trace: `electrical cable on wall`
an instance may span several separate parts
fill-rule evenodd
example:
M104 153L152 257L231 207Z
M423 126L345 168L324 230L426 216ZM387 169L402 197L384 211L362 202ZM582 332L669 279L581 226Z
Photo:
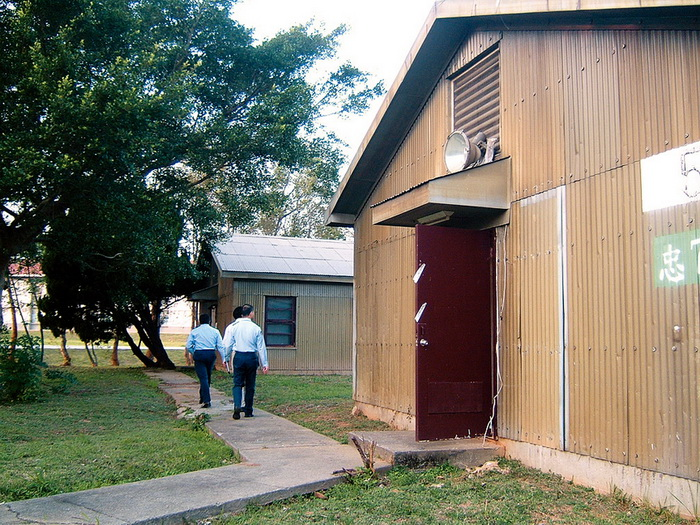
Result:
M507 273L506 254L506 245L508 225L496 229L496 308L497 312L496 323L496 391L492 401L492 411L483 436L483 445L485 442L490 429L493 437L493 422L495 418L498 398L502 390L503 386L500 365L501 341L501 326L506 294ZM502 297L499 298L498 287L501 281L501 274L502 273ZM501 249L501 255L499 258L499 246ZM501 264L503 268L501 272Z

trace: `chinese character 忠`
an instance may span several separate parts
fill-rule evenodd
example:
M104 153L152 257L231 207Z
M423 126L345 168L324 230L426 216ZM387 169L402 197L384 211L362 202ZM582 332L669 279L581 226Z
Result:
M684 279L684 272L685 268L683 264L679 262L681 251L678 249L674 249L671 244L667 244L667 250L662 254L663 258L663 267L659 274L660 281L667 280L674 283L678 283Z

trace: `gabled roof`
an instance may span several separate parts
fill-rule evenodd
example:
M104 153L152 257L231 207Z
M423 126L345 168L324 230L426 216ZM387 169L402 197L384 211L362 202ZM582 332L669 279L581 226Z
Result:
M700 23L700 2L696 0L442 0L435 3L413 46L356 153L326 213L327 224L335 226L348 226L353 224L423 107L439 78L462 43L470 33L481 30L538 30L615 28L620 29L697 29Z
M9 274L14 277L44 277L43 271L40 262L29 266L22 264L13 263L9 265Z
M238 234L230 237L228 241L217 245L213 253L215 264L223 277L263 279L344 282L352 282L353 272L353 242L344 241Z

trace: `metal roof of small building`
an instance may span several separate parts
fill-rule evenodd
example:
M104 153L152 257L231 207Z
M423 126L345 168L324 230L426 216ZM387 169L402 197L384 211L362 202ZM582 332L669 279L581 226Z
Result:
M235 234L227 241L216 246L213 255L215 263L224 277L303 280L351 282L353 275L353 241L343 241L256 235Z

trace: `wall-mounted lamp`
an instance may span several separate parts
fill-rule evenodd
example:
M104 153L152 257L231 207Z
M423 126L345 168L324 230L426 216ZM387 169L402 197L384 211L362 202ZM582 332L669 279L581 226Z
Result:
M486 143L486 137L484 133L480 132L471 139L462 131L455 131L450 134L446 141L444 149L444 160L448 173L454 173L468 168L478 164L482 159Z
M433 225L441 223L449 220L454 213L453 211L440 211L435 213L416 219L418 223L425 225Z

